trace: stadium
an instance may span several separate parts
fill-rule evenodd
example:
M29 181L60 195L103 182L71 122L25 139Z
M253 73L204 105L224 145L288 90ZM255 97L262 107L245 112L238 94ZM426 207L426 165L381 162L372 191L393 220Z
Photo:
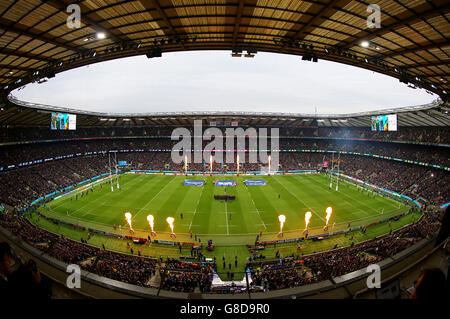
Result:
M109 1L76 1L74 10L70 1L11 0L0 3L0 126L0 237L2 257L14 260L15 267L39 271L43 279L28 292L54 298L247 299L331 298L336 299L386 299L418 297L414 287L423 269L440 270L444 277L435 287L448 285L448 206L450 202L450 123L448 95L450 41L450 5L445 1L376 1L384 17L379 27L366 27L369 2L351 0L333 1L185 1L161 0ZM329 61L382 74L434 96L430 103L392 108L387 105L374 110L328 113L263 112L252 109L237 110L118 112L96 111L22 100L16 96L27 85L56 81L64 73L108 61L145 56L151 61L165 58L166 53L225 51L233 58L258 58L258 54L269 53L296 57L305 63ZM371 265L379 267L382 281L376 288L368 286ZM69 267L80 268L79 288L69 287ZM67 27L76 8L81 10L78 27Z

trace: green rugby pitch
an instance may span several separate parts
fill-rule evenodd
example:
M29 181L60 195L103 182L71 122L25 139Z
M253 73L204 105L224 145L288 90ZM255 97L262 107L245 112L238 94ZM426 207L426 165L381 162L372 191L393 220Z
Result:
M155 219L154 229L157 234L156 239L167 239L171 231L165 219L170 216L175 218L174 231L179 239L187 241L187 237L190 232L206 239L211 239L221 243L243 244L260 232L276 236L280 229L278 215L282 214L287 216L283 231L285 237L301 237L305 227L305 213L310 210L312 214L309 226L309 235L321 234L325 225L326 208L332 206L333 212L328 224L329 232L346 228L349 220L354 225L362 225L407 211L409 207L401 205L393 200L359 191L354 185L341 181L339 191L329 188L329 177L319 174L276 176L189 176L171 176L136 174L125 174L120 177L120 191L115 186L112 193L108 182L94 186L94 192L75 200L74 194L55 200L48 204L44 214L64 220L101 230L113 231L112 225L121 226L120 232L129 234L129 228L124 216L125 212L132 213L132 225L136 236L147 238L150 228L146 217L151 213ZM213 185L216 179L236 180L236 187L223 187ZM266 179L267 186L246 186L243 181L247 179ZM202 179L206 181L205 186L183 186L184 179ZM237 196L235 200L215 200L214 195L225 194Z
M62 197L47 204L47 208L41 208L42 214L94 229L129 235L129 228L124 217L125 212L131 212L135 236L146 238L151 234L146 215L151 214L155 217L154 229L157 235L152 239L172 240L166 219L169 215L175 218L176 241L194 242L194 238L190 238L189 233L197 234L204 244L211 238L216 245L214 252L202 251L206 257L216 256L220 265L222 256L238 256L240 262L237 267L232 266L232 272L243 272L245 260L251 256L245 244L253 244L259 231L263 232L262 241L278 240L279 226L278 215L285 214L286 220L282 238L302 237L305 226L304 216L307 211L312 212L308 235L322 234L326 215L325 210L329 205L334 209L329 224L329 231L346 229L349 220L353 226L364 225L408 211L410 206L401 205L393 200L359 190L352 184L340 180L338 192L329 188L329 176L319 174L275 176L174 176L135 174L120 175L120 190L111 191L109 180L94 186L94 192L75 200L75 194ZM294 254L305 254L332 249L336 245L340 247L363 241L389 232L389 224L383 223L368 228L367 233L354 232L352 237L339 234L318 242L304 241L300 252L296 243L279 244L275 247L269 246L260 253L269 258L274 258L275 252L279 251L282 257ZM183 247L181 254L177 247L158 244L140 245L129 242L132 248L147 256L177 258L190 255L190 247ZM30 220L41 227L75 240L86 237L88 232L63 225L58 226L35 215ZM89 244L121 252L130 253L125 240L94 234L89 240ZM236 199L227 202L213 199L215 194L225 194L225 188L213 185L216 179L234 179L238 186L226 188L227 195L235 195ZM392 222L392 229L397 229L412 222L417 217L413 214ZM184 179L202 179L206 181L205 186L183 186ZM266 179L267 186L247 186L243 183L247 179ZM221 276L228 271L220 266L218 271ZM121 227L114 230L114 224Z

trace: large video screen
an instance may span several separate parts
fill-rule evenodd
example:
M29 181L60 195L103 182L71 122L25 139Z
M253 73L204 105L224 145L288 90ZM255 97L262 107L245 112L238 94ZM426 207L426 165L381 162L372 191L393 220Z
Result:
M386 115L372 116L371 119L371 130L374 131L397 131L397 117L396 113L391 115Z
M52 113L51 120L51 130L76 130L76 115L72 114L62 113Z

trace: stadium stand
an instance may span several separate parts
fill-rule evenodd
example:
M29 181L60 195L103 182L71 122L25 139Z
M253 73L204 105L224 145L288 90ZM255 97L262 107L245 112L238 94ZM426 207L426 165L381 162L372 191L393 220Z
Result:
M81 28L67 28L66 20L68 1L11 1L0 4L0 140L0 236L39 261L46 260L49 272L75 263L88 273L83 279L100 288L104 278L108 289L114 286L112 281L129 284L116 290L126 294L147 289L159 297L160 291L172 292L187 298L200 294L238 294L248 284L247 293L267 293L272 297L297 296L288 289L323 284L331 290L338 286L335 278L359 271L374 262L394 265L403 261L409 268L410 256L424 257L441 226L448 227L448 218L441 224L443 210L450 201L450 125L448 91L450 87L448 69L449 1L383 1L383 24L378 28L364 27L365 14L369 8L364 1L227 1L218 3L205 1L76 1L82 9ZM146 256L127 248L128 253L110 250L90 244L89 239L73 240L34 224L27 216L34 215L60 227L62 221L42 215L38 206L52 200L52 196L33 205L35 201L108 172L111 168L108 162L110 153L130 164L126 169L153 170L156 175L170 169L170 174L183 173L183 165L171 162L170 151L176 143L170 139L174 127L186 127L193 134L195 120L202 120L204 124L223 123L227 126L279 129L280 166L272 171L315 170L330 174L322 165L325 161L339 163L338 172L398 193L419 202L421 218L388 233L356 243L346 239L347 245L305 255L299 253L281 257L278 251L273 259L256 254L259 237L249 247L254 253L246 263L245 274L251 276L252 282L237 283L229 272L232 285L216 286L219 261L206 259L201 250L191 249L191 259ZM109 60L136 56L159 57L165 53L224 49L236 56L254 57L258 51L294 55L315 62L319 59L362 68L394 78L414 89L421 88L436 98L430 104L347 114L321 114L241 112L172 112L129 114L99 113L22 101L13 96L14 91L32 83L43 83L62 72ZM50 117L53 112L77 114L77 130L50 130ZM395 114L399 130L378 132L371 130L372 115ZM241 172L259 171L264 163L248 163L242 158L245 165ZM238 170L235 163L217 169L219 174ZM206 173L204 164L191 164L189 169ZM366 226L347 231L352 235L366 232ZM72 228L81 229L90 236L89 228L71 223ZM319 286L303 295L322 293ZM357 293L346 286L347 298ZM441 236L448 235L448 230L441 228ZM447 238L440 238L439 250ZM89 278L94 273L102 279ZM2 272L1 285L7 276Z

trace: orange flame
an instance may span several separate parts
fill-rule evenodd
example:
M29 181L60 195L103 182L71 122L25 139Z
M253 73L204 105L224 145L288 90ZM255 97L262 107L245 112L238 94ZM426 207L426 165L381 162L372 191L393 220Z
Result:
M131 222L131 217L132 217L131 213L127 212L126 214L125 212L125 218L127 221L129 225L131 231L132 230L133 230Z
M328 207L326 210L327 215L326 216L326 224L327 226L332 213L332 207Z
M173 234L174 231L174 224L173 226L174 218L172 217L167 217L167 219L166 220L169 225Z
M283 227L286 220L286 219L285 215L279 215L278 217L280 224L280 234L282 231Z
M153 233L154 227L154 216L152 215L148 215L147 218L148 221L152 231Z
M305 222L306 226L305 229L309 228L308 227L308 225L310 221L312 214L309 210L307 213L306 211L305 218Z

